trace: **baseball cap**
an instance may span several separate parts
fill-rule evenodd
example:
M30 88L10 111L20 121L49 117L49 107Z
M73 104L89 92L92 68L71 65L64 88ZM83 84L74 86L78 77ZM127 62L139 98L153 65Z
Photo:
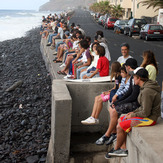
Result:
M136 69L138 67L136 59L132 58L130 58L126 60L125 64L126 66L130 66L132 69Z
M132 75L136 75L142 78L147 78L148 80L148 72L145 68L141 67L137 67L132 73L134 74Z

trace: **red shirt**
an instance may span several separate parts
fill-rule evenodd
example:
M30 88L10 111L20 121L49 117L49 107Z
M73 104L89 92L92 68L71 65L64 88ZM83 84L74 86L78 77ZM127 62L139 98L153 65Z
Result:
M108 76L109 74L109 61L104 55L102 58L101 56L98 60L97 67L95 68L99 69L99 72L101 77L104 76Z

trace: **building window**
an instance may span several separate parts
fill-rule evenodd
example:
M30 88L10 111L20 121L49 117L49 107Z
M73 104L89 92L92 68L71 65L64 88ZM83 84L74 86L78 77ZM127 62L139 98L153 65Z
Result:
M121 3L123 0L120 0Z
M126 18L128 18L128 10L126 13Z
M137 9L139 9L139 4L137 4Z

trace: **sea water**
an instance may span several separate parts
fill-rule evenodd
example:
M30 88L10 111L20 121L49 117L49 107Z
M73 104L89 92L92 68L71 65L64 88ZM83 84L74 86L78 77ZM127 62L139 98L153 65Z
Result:
M46 16L51 12L41 12L25 10L0 10L0 41L8 40L25 36L26 32L32 29L33 28L40 27L42 19L42 15ZM53 14L55 14L54 13L50 13ZM56 13L58 12L54 12Z

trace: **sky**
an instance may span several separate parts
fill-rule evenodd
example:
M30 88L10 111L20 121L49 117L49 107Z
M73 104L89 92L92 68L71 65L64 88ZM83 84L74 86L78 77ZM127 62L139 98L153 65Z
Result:
M9 9L16 10L38 10L41 5L45 3L51 1L49 0L0 0L0 9L4 9L11 10Z

